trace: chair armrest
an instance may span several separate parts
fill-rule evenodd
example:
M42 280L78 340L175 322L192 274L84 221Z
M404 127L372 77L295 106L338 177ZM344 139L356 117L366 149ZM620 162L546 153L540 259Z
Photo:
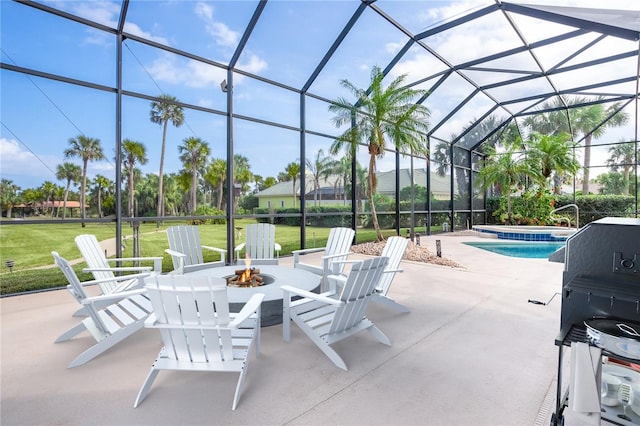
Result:
M326 247L320 247L322 248L317 248L301 249L292 251L292 253L294 257L294 264L299 262L299 257L302 255L324 251Z
M229 328L237 328L240 324L248 319L253 313L257 312L260 307L265 295L261 293L257 293L252 296L249 300L243 307L234 319L229 324Z
M123 291L124 292L114 293L112 294L89 297L81 301L81 304L86 305L93 304L96 302L107 301L112 300L116 301L133 295L142 294L146 293L146 289L140 287L139 289Z
M330 260L334 258L342 257L350 255L354 253L350 251L348 252L347 252L323 256L323 260ZM348 260L345 260L341 261L334 261L332 262L339 263L354 263L361 262L361 260L354 260L350 261Z
M286 293L292 293L299 296L321 302L326 304L330 304L336 306L341 306L345 302L330 297L323 294L319 294L308 291L287 285L280 287L285 294L285 298L288 297Z
M183 253L170 249L165 249L165 253L166 253L173 257L177 257L178 259L178 266L176 269L174 266L174 272L176 272L179 274L183 274L184 272L184 265L186 257L187 256Z
M111 258L107 259L108 262L127 261L153 261L154 266L153 267L154 271L158 272L162 272L162 263L163 257L131 257L129 258Z
M220 254L221 260L223 262L225 262L226 258L226 253L227 253L226 249L222 249L217 247L201 245L201 248L204 249L217 252Z
M114 272L151 272L152 267L148 266L146 267L124 267L102 268L83 268L82 271L86 273L91 272L109 271Z
M242 243L240 244L234 248L234 250L237 254L238 253L245 247L246 243Z
M401 273L404 271L401 269L391 269L387 270L384 270L383 273Z
M282 249L281 245L278 243L274 243L274 248L278 256L279 256L279 254Z

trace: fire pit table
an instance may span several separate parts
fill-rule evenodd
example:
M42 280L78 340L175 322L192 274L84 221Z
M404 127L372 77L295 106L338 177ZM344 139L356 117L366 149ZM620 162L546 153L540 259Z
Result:
M238 312L253 294L261 293L265 295L261 309L261 316L262 326L268 326L282 323L283 294L280 286L287 285L310 291L314 291L319 288L321 277L306 270L274 265L253 265L260 270L260 275L264 278L265 284L260 286L250 287L236 287L231 285L227 287L228 297L231 311ZM204 275L228 279L229 277L233 277L242 266L234 265L228 266L203 269L187 273L191 275Z

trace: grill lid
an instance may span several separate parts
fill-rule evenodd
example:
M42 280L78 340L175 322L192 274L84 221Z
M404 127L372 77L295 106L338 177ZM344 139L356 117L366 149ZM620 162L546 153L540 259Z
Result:
M614 354L630 358L636 360L640 359L640 324L625 320L595 318L584 322L587 329L587 336L591 343Z

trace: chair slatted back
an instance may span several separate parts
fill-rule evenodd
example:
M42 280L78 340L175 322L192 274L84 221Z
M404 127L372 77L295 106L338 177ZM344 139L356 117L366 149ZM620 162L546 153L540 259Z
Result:
M52 254L55 263L63 273L69 284L68 289L69 291L81 305L88 297L81 283L69 262L54 251ZM89 304L84 305L89 316L102 334L106 335L110 334L109 329L105 324L93 305Z
M230 362L234 360L231 331L227 326L230 320L226 283L224 279L204 276L166 275L145 278L148 297L150 298L168 357L177 360L197 363L210 362ZM207 329L203 327L218 327L214 329Z
M111 267L106 258L106 256L94 234L85 234L76 236L75 241L76 245L89 268L107 268ZM96 271L91 273L96 280L100 280L114 278L114 281L109 281L98 284L101 289L103 294L110 294L115 291L119 284L115 279L115 274L111 271Z
M325 249L324 256L329 256L342 253L349 253L356 232L353 229L344 227L331 228ZM331 259L332 262L341 262L347 260L347 255L334 258ZM339 270L333 270L332 273L341 273L344 267L344 263L337 263Z
M169 248L172 250L185 254L184 265L185 266L195 265L204 263L198 226L188 225L167 227L167 233ZM180 265L178 258L172 257L174 270L178 269Z
M407 248L409 240L406 238L399 236L393 236L388 239L382 251L381 256L390 258L385 270L397 270ZM396 273L394 272L383 273L381 280L375 290L383 295L387 294Z
M256 224L251 224L246 226L246 238L245 253L252 259L273 259L275 250L275 225L264 223L260 223Z
M365 317L365 313L369 302L381 278L389 259L381 256L366 260L353 264L339 298L345 303L336 309L335 314L328 332L330 334L336 334L349 329L361 322Z

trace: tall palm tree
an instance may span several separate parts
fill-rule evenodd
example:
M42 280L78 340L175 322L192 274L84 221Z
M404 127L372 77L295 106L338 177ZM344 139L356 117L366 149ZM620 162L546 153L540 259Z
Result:
M103 193L107 191L114 185L113 181L102 175L98 174L93 180L93 190L96 195L98 211L98 215L101 219L103 216L102 207Z
M561 176L566 173L575 174L578 170L580 166L573 154L571 146L569 144L570 135L566 133L561 133L554 135L545 135L537 133L531 133L526 144L528 151L527 161L529 162L531 169L531 176L543 187L547 186L551 176L555 171L556 175Z
M286 176L292 181L293 185L292 191L293 201L293 207L296 208L296 198L297 200L296 191L296 183L297 179L300 174L300 164L297 162L291 162L286 166L285 171Z
M163 217L164 213L164 192L163 188L164 180L164 160L166 144L166 138L168 123L170 122L176 127L180 127L184 121L184 117L183 108L177 104L178 100L174 97L166 94L162 94L157 99L151 103L150 120L154 123L162 125L163 129L162 140L161 153L159 171L158 192L157 217ZM160 222L156 223L159 227Z
M146 154L146 148L144 144L130 139L124 139L122 144L123 154L123 167L127 176L128 196L128 213L129 217L134 217L135 213L134 206L135 184L135 165L138 163L142 165L146 164L148 160Z
M331 162L331 158L324 155L324 151L320 148L317 152L313 160L307 159L305 161L307 168L312 176L314 184L314 204L317 205L322 199L320 192L320 178L326 178L330 169Z
M368 90L359 89L347 80L341 80L340 84L355 97L355 101L351 102L341 97L331 103L328 110L336 114L332 119L337 128L348 125L350 127L331 144L330 153L335 156L345 147L353 159L360 143L366 144L369 153L368 196L374 226L378 240L383 240L374 203L374 197L377 192L376 167L376 159L384 156L388 140L398 152L405 154L411 153L428 157L428 146L426 140L426 133L429 127L430 112L425 106L415 103L416 99L426 95L426 91L416 90L403 86L406 75L402 75L393 80L385 89L383 85L384 74L379 67L374 66L371 72L371 82Z
M569 133L575 138L579 135L583 135L584 141L583 174L582 193L588 195L589 187L591 148L592 140L601 137L608 127L617 127L625 125L629 119L629 115L622 111L612 114L621 108L621 104L617 102L605 107L603 103L594 103L590 105L575 107L574 105L603 101L603 97L590 98L584 97L566 98L557 98L552 102L548 102L542 105L541 109L555 109L553 111L529 117L525 122L532 130L540 133L552 135L564 132ZM571 124L570 128L567 114ZM612 115L606 123L605 120Z
M516 151L516 147L509 147L506 152L499 153L492 147L490 146L485 166L480 169L478 183L484 191L496 186L502 195L506 195L507 201L507 213L508 221L511 222L511 195L516 189L532 172L522 153Z
M87 170L88 162L93 161L101 160L105 158L99 139L87 137L88 136L80 135L75 138L69 139L69 145L71 146L64 151L65 157L77 157L81 158L83 163L82 170L81 182L80 203L82 223L82 227L85 227L86 211L85 207Z
M636 151L634 142L626 142L621 139L621 143L610 147L608 151L610 155L607 161L607 165L616 173L620 167L623 171L624 181L623 195L629 195L629 182L630 173L637 158L640 158L640 150Z
M81 167L77 165L70 162L65 162L62 164L57 166L56 175L57 179L66 181L63 204L63 210L62 215L63 221L66 217L66 209L71 182L72 183L76 184L81 181L82 173Z
M209 165L205 174L204 179L216 188L217 196L217 209L222 211L222 206L224 191L224 184L226 180L226 174L227 164L225 160L221 159L214 159Z
M245 194L249 188L249 184L253 179L253 174L249 163L249 159L243 155L235 154L233 160L233 171L234 183L239 185L241 194ZM239 198L234 196L233 198L234 204L234 208L237 208L237 203Z
M198 174L204 167L211 150L207 142L197 137L189 137L183 140L183 145L178 146L181 160L185 168L190 174L191 178L190 193L190 211L193 212L197 209L197 198Z

